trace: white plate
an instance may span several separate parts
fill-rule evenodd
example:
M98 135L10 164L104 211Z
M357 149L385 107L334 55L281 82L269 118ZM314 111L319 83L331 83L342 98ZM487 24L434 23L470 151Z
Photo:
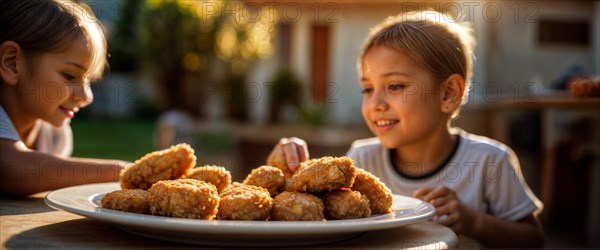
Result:
M194 244L218 246L291 246L321 244L349 239L367 231L394 228L430 219L435 214L435 208L430 204L414 198L394 194L393 212L382 215L375 215L368 218L344 220L335 220L316 222L297 221L293 222L275 221L250 221L200 220L147 215L124 212L101 208L99 204L101 199L106 193L120 189L119 183L102 183L69 187L51 192L44 198L47 206L114 224L123 230L134 234L157 239Z

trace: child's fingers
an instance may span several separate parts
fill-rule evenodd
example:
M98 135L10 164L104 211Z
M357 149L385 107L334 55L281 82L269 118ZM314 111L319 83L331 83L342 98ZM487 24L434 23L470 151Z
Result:
M304 140L294 137L289 138L282 138L279 142L274 148L267 158L267 165L278 166L285 165L283 166L288 166L290 170L295 171L299 166L301 162L308 160L309 155L306 142Z
M309 159L309 154L306 143L302 140L300 141L303 143L299 143L297 147L297 149L299 157L299 161L302 162L303 162Z
M300 160L300 159L297 147L295 143L287 143L282 146L285 157L286 163L287 161L288 166L294 170L299 166Z
M453 190L450 189L444 186L437 186L423 197L423 200L429 202L434 199L436 199L442 197L447 197L449 198L454 197L453 194Z
M444 186L437 186L433 187L425 187L418 190L413 193L413 197L415 197L423 200L429 202L434 199L447 195L449 189Z
M454 231L457 234L463 234L466 232L467 228L465 223L461 221L460 216L458 213L454 213L446 216L442 216L444 217L436 222L447 227Z
M415 191L414 191L412 196L419 199L424 200L424 196L425 196L429 193L435 188L433 187L424 187L419 189Z
M436 206L435 209L436 213L434 214L439 215L446 215L451 213L451 210L447 203L444 205L440 206Z
M452 230L456 232L458 229L459 231L458 224L459 226L458 219L458 214L449 214L446 216L442 216L444 217L439 220L438 219L438 223L451 228Z
M275 147L268 156L267 159L267 165L274 166L286 165L286 160L284 152L282 148L282 144L277 144Z
M449 199L446 197L438 197L427 201L435 207L437 208L438 207L445 205L449 202Z

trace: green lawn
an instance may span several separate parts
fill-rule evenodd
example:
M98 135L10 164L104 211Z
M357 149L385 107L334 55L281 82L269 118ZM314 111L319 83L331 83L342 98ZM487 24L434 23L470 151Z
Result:
M110 159L117 159L129 161L133 161L154 150L153 145L153 135L154 125L153 121L147 120L121 120L115 119L95 120L80 120L74 119L71 124L73 130L74 144L74 149L73 156L78 157L84 157Z

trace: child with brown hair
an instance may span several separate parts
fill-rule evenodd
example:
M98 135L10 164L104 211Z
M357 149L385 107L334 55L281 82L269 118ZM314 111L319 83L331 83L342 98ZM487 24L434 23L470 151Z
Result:
M75 158L69 157L72 150L72 136L69 122L79 110L92 102L90 83L100 78L106 66L106 41L103 29L93 13L85 5L66 0L40 0L36 1L2 0L0 4L0 174L0 194L25 195L73 185L95 182L118 181L119 172L127 163L123 161Z
M544 243L543 230L536 215L542 210L542 204L524 181L516 155L511 149L497 141L471 134L458 128L452 128L450 124L467 100L473 65L473 53L475 41L469 28L446 20L454 20L433 10L390 17L372 29L359 56L358 66L363 95L362 114L369 128L378 137L355 141L347 154L360 167L379 177L394 193L416 197L432 204L436 209L435 221L450 228L459 235L474 239L487 247L542 247ZM295 170L300 162L308 159L308 150L305 142L297 138L283 138L268 157L267 164L287 164L291 170Z

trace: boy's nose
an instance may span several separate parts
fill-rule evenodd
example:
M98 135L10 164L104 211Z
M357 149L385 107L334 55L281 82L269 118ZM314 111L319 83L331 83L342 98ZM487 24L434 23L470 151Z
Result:
M92 103L93 101L93 95L90 84L85 83L87 84L82 84L77 86L73 88L72 96L73 100L79 107L83 107L88 105Z

